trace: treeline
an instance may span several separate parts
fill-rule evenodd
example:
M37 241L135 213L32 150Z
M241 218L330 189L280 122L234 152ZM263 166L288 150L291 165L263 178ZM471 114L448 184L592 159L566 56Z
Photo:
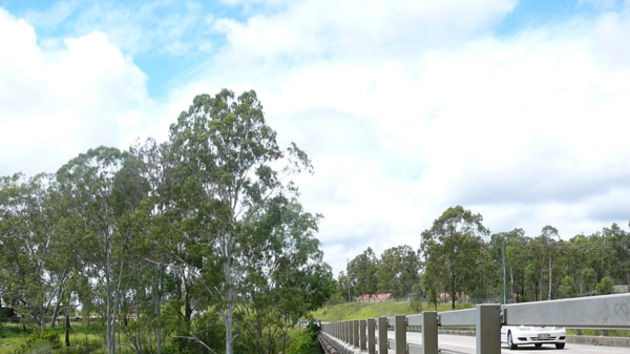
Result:
M151 138L124 151L109 147L97 147L79 155L60 167L56 173L28 176L18 173L0 178L0 298L3 306L16 308L24 324L42 329L54 326L58 318L79 314L86 318L99 315L106 331L108 353L114 353L122 346L116 339L121 338L138 353L254 352L263 353L288 352L288 330L309 312L317 308L329 298L335 287L330 266L325 263L316 236L319 216L306 212L298 201L298 187L290 180L294 175L312 170L307 155L295 145L283 150L276 144L276 134L265 122L261 104L252 90L237 97L230 91L224 90L215 96L199 95L171 126L168 142L158 143Z
M612 293L615 285L630 285L630 233L614 224L590 235L576 235L569 239L562 237L558 230L552 226L544 226L539 235L528 235L521 229L492 234L483 224L482 216L460 206L455 206L447 209L428 229L422 232L417 251L409 246L394 247L384 251L379 259L370 248L348 262L347 269L339 275L339 289L332 301L349 300L363 294L391 293L394 297L399 298L413 294L422 296L431 302L450 301L453 308L458 300L509 302L532 301Z

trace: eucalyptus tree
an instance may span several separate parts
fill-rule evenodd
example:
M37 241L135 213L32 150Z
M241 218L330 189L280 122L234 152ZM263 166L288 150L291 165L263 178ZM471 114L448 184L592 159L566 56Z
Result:
M613 260L610 265L610 276L614 279L617 284L625 284L630 285L630 233L622 229L614 222L610 227L603 228L601 236L605 238L607 246L607 257Z
M54 241L54 221L51 214L48 201L48 192L51 180L49 175L39 174L29 178L20 173L0 178L0 245L2 252L2 264L1 280L4 284L3 295L4 299L18 308L19 312L28 315L41 330L46 324L49 311L58 297L61 287L60 282L65 281L65 276L53 271L49 266L52 262L51 251Z
M133 275L133 264L135 257L131 253L134 240L131 233L130 216L146 192L147 185L139 175L133 161L128 159L128 154L111 147L99 147L78 155L60 168L57 172L57 179L62 196L72 201L70 212L75 214L82 223L75 236L82 239L81 254L89 271L88 276L98 280L98 290L102 291L107 332L107 343L108 353L113 354L116 347L115 340L116 322L127 285Z
M246 226L265 205L265 201L287 192L296 192L296 186L287 178L303 169L310 169L310 163L306 155L293 144L286 150L281 149L276 142L276 133L266 124L261 104L254 91L247 91L236 97L233 92L224 89L213 97L206 94L196 96L188 110L181 113L176 123L171 125L169 141L171 145L170 162L175 170L173 176L180 187L177 199L173 201L183 208L182 221L188 221L200 241L202 236L208 249L200 261L205 261L206 257L213 259L218 255L222 270L220 284L207 284L209 289L217 292L223 303L223 316L226 330L225 341L225 353L233 354L234 328L234 313L238 298L237 287L242 277L238 256L239 241Z
M242 260L239 266L243 275L243 285L240 289L248 298L248 304L241 309L249 320L242 326L250 343L247 347L260 353L286 352L288 330L311 311L320 307L330 296L334 290L334 283L330 267L322 261L323 254L319 247L319 241L314 237L319 217L303 211L302 206L294 200L279 196L266 202L267 206L245 226L239 242L242 246L238 251L238 258Z
M540 237L545 248L544 253L546 254L547 272L547 299L551 300L554 294L554 279L561 278L553 272L558 269L558 262L562 253L563 243L558 231L554 226L547 225L542 228Z
M452 308L454 309L457 296L462 293L474 290L474 279L479 276L477 267L484 244L483 238L489 234L489 230L483 225L483 217L479 214L475 214L459 205L447 209L439 218L434 221L431 228L422 232L421 250L426 263L425 276L425 287L434 288L438 292L437 286L444 283L450 295ZM440 278L444 282L439 282Z
M517 228L507 232L503 232L492 235L490 254L497 264L497 271L502 273L505 270L505 283L506 299L514 297L516 301L520 301L524 299L526 294L526 271L527 265L530 259L530 254L528 250L530 246L531 238L527 237L523 229ZM503 274L498 278L503 282Z
M353 291L354 291L353 286L351 280L344 271L341 271L337 278L337 291L336 298L344 300L340 302L350 302L353 296L355 295Z
M170 146L166 143L159 143L150 138L129 148L129 154L134 163L129 166L135 166L133 175L138 185L144 185L143 193L138 194L137 205L130 217L131 231L140 242L135 242L135 253L139 254L136 272L140 275L134 284L135 302L136 310L142 315L141 322L144 326L153 328L157 354L162 353L163 337L163 327L162 310L164 299L175 293L178 281L175 276L179 273L173 269L176 262L175 254L179 240L173 221L172 215L176 213L175 208L168 202L171 197L172 189L170 185L171 180L168 175L170 170L167 158ZM132 334L136 348L140 347L142 341L146 340L136 327L138 333Z
M356 295L373 295L377 293L379 289L378 284L377 270L378 268L378 260L374 252L371 247L367 247L363 253L350 260L347 266L347 274L353 286Z
M410 294L411 290L414 285L419 284L420 276L420 270L421 264L417 252L407 245L403 245L386 249L383 252L378 263L378 268L377 273L379 290L383 292L390 292L394 297L399 298Z
M594 271L590 266L589 258L594 255L589 250L589 238L582 234L579 234L568 240L565 245L568 274L572 279L575 284L577 295L587 295L593 292L597 279Z

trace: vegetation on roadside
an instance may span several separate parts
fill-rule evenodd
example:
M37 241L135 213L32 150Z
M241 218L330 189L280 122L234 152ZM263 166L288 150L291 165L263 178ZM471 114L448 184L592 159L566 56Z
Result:
M0 325L0 354L52 353L61 354L78 354L82 353L101 354L108 353L105 338L105 330L103 326L91 324L87 329L83 323L73 323L70 338L71 346L67 347L63 344L64 329L58 325L55 329L47 329L43 331L35 330L30 333L26 333L18 325L9 323ZM321 348L315 338L316 328L312 326L306 327L295 326L288 331L288 338L285 354L321 354ZM162 352L169 353L181 352L186 353L207 353L208 350L191 339L168 337ZM127 341L118 348L122 354L130 354L139 352ZM155 353L156 348L144 348L144 352Z
M183 353L286 352L288 333L301 318L327 301L336 287L331 267L323 261L323 254L316 236L320 215L309 213L300 203L299 187L294 180L303 173L313 172L308 155L293 143L284 148L278 145L275 131L265 122L262 105L254 91L247 91L237 96L226 88L215 95L199 94L170 127L168 141L160 143L150 138L125 150L104 146L92 148L66 162L53 174L44 173L28 176L20 172L0 177L0 319L21 320L33 335L20 343L42 352L61 351L44 334L57 323L70 321L70 316L96 316L103 320L97 332L105 353L116 354L132 348L134 352Z
M408 315L419 313L413 309L411 302L403 301L398 302L392 301L385 301L383 302L351 302L326 306L319 309L313 312L313 316L321 321L342 321L373 318L381 316ZM439 312L452 310L450 304L446 303L440 303L437 310ZM461 303L456 305L456 309L462 309L474 306L468 303ZM433 304L424 303L422 308L433 311L434 309Z

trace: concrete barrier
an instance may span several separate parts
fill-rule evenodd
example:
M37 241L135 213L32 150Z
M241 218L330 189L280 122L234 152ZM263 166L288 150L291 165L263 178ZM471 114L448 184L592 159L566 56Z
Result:
M593 336L578 335L574 336L567 336L567 343L584 344L602 346L630 347L630 337L622 337L600 336Z

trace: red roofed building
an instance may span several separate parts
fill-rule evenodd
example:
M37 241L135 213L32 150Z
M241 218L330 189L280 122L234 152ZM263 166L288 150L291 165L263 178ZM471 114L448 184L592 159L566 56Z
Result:
M377 302L392 301L391 297L390 299L391 293L381 293L383 294L362 295L357 297L357 301L360 302Z

